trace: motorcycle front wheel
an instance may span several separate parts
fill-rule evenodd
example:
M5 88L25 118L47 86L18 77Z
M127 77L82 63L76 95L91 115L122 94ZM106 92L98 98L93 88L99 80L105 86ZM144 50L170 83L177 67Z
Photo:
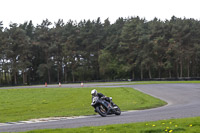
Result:
M106 108L102 105L96 107L96 111L103 117L106 117L107 116L107 112Z
M120 115L121 114L121 110L120 109L117 105L113 108L115 108L115 115Z

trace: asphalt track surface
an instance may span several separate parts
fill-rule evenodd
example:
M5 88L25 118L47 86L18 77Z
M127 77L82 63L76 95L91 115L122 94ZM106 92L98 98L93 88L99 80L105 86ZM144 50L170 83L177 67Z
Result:
M130 111L124 112L119 116L111 115L106 117L102 117L98 115L89 116L72 119L59 120L55 121L43 122L38 123L14 124L5 125L0 127L0 132L12 132L27 131L37 129L44 129L67 128L73 128L87 126L96 126L113 124L132 123L137 122L152 121L168 119L176 118L180 118L200 116L200 84L152 84L148 85L122 85L126 87L131 87L148 94L166 101L168 105L162 107L144 110ZM65 85L61 87L79 87L79 85L73 85L69 86ZM93 87L99 84L88 84L87 87ZM3 89L13 89L11 88L0 88ZM41 86L35 86L38 87L43 87ZM48 87L53 87L52 85ZM118 87L122 87L121 85Z

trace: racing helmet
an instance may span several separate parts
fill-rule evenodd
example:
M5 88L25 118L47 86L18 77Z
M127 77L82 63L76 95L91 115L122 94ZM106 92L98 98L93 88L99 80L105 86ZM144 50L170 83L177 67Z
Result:
M96 96L97 94L97 90L95 89L94 88L91 92L92 97L93 96Z

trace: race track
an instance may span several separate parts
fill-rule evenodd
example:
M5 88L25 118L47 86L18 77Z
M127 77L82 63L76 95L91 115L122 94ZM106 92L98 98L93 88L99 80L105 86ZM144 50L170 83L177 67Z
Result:
M162 107L151 109L135 111L130 111L124 112L119 116L112 115L106 117L102 117L98 115L83 117L72 119L65 119L61 120L35 123L20 123L14 124L0 125L0 132L13 132L26 131L36 129L44 129L51 128L49 129L58 128L71 128L87 126L96 126L112 124L129 123L135 122L152 121L167 119L178 118L191 117L200 116L200 84L153 84L149 85L122 85L126 87L131 87L148 94L166 101L168 105ZM97 86L93 84L89 84L90 87ZM0 88L3 89L13 89L11 88ZM62 87L68 87L67 85ZM73 84L72 87L76 87Z

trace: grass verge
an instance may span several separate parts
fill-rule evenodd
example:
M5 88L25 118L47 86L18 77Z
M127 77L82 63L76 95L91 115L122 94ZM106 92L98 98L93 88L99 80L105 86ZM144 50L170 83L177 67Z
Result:
M137 85L152 84L169 84L182 83L189 84L187 83L200 84L200 81L133 81L131 82L127 82L123 84L118 84L118 86L121 85Z
M193 118L175 119L167 120L163 120L152 122L142 122L138 123L122 124L110 125L94 127L85 127L77 128L59 129L48 129L36 130L25 132L22 133L103 133L128 133L174 133L199 133L200 131L200 117L195 117Z
M65 116L94 115L94 109L90 105L91 101L91 97L90 92L93 88L35 88L33 89L4 89L0 90L0 122L12 122L31 119L48 117ZM145 94L133 89L133 88L120 87L118 88L95 88L100 92L108 96L112 96L115 103L120 107L122 111L129 110L134 110L151 108L161 106L166 104L165 102L151 96Z

